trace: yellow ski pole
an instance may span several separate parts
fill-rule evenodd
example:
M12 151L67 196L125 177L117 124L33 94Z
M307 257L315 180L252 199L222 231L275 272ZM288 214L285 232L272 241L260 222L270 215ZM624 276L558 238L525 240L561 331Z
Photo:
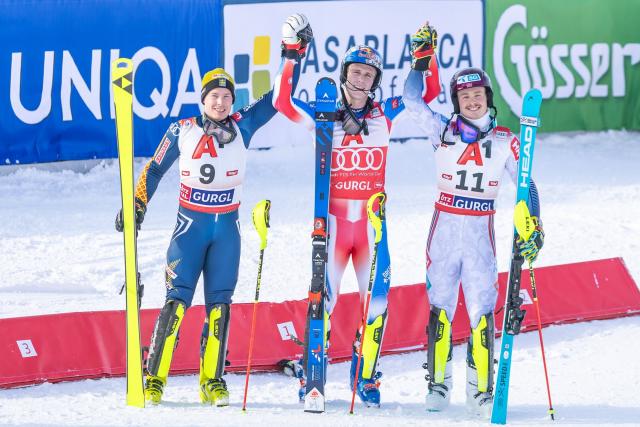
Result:
M246 403L248 390L248 386L251 367L251 361L254 339L257 308L261 283L261 276L263 261L264 250L267 245L267 234L269 226L269 214L271 203L269 200L262 200L256 204L252 212L252 217L254 226L261 240L256 289L251 326L248 358L245 382L245 386L242 411L246 411Z
M352 396L349 414L353 414L354 404L361 364L363 347L362 341L365 335L369 308L373 284L375 277L378 246L382 238L382 221L384 218L384 207L386 200L386 193L380 192L370 196L367 205L367 209L368 219L374 229L375 235L373 254L371 264L370 274L368 286L367 295L362 322L362 332L360 336L361 341L359 347L354 382L352 386ZM378 215L374 211L374 203L379 200L379 204Z

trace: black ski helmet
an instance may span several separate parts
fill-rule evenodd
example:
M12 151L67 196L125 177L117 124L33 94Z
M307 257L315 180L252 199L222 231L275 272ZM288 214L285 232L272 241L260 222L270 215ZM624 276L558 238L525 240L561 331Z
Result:
M379 86L382 76L382 59L379 53L374 48L364 45L356 45L349 49L346 52L341 63L340 80L342 84L345 84L347 80L347 69L350 64L355 63L362 63L374 67L376 70L376 76L374 79L372 86L369 91L374 92Z
M490 79L484 70L477 68L466 68L455 73L451 79L450 84L450 94L454 109L455 114L460 114L460 108L458 98L458 92L461 90L474 87L484 87L486 92L487 102L487 107L495 109L493 102L493 93Z

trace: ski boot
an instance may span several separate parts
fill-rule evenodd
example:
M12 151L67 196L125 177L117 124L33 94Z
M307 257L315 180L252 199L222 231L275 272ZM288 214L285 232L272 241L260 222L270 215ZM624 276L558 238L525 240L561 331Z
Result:
M468 343L467 352L467 369L466 402L467 409L469 413L484 419L490 419L493 405L493 388L494 366L493 350L494 348L494 324L493 313L489 313L480 317L477 327L471 329L471 337Z
M200 374L199 378L201 402L207 404L220 407L229 405L229 395L226 384L223 378L226 362L225 358L227 351L227 346L230 317L230 308L229 304L221 303L216 303L211 306L210 311L204 322L201 340L200 365Z
M278 362L278 366L282 369L284 374L291 377L298 379L299 381L298 397L300 402L304 402L306 391L306 380L302 363L302 359L296 360L289 360L285 359Z
M379 379L383 376L381 372L376 372L369 378L362 378L362 366L364 361L362 359L356 387L356 393L363 403L368 407L380 407L380 393L379 389L380 383ZM352 357L352 361L350 375L350 388L353 392L353 388L355 377L355 373L358 361L358 355L354 352Z
M219 407L228 406L229 404L229 393L227 389L226 382L221 378L217 379L208 379L200 384L200 394L201 402L207 404Z
M426 397L426 409L430 412L438 412L443 410L450 404L450 396L452 388L452 370L451 366L452 348L451 322L448 318L445 310L432 305L430 309L429 323L427 328L428 338L427 363L423 364L423 368L428 370L428 374L424 376L428 383L428 391Z
M147 375L144 391L145 400L149 403L155 405L159 404L162 398L164 386L166 385L166 380L156 376L151 375Z
M439 412L445 409L449 405L450 401L451 384L443 383L437 383L429 382L428 387L428 392L426 396L426 407L427 411L432 412Z
M493 405L493 395L491 390L484 392L478 391L477 380L477 374L476 369L467 365L466 401L466 407L469 414L488 420L491 418L491 413Z

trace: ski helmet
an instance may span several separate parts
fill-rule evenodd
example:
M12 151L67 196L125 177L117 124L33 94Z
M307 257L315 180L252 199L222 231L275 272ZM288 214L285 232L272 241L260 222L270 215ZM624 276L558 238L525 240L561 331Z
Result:
M370 92L376 91L380 83L382 75L382 59L379 53L375 49L365 45L356 45L349 49L348 49L343 58L341 65L340 80L342 84L345 84L347 80L347 70L349 65L353 63L362 63L374 67L376 70L376 76L374 79Z
M460 113L460 109L458 97L458 92L461 90L474 87L484 87L486 92L487 104L488 108L495 108L493 101L493 93L491 85L491 80L484 70L477 68L466 68L455 73L450 82L450 94L454 109L454 113L458 114Z

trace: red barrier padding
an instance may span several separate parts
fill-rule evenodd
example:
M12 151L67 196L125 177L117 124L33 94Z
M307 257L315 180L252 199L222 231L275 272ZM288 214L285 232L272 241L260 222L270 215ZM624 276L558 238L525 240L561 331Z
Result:
M123 311L106 311L59 314L5 319L0 320L0 389L38 383L125 375L125 319ZM540 268L535 271L543 325L575 322L640 314L640 292L620 258ZM292 334L303 340L307 307L306 300L277 303L259 303L252 365L258 370L274 369L279 360L295 358L302 349L291 340ZM424 284L392 287L390 292L388 321L383 344L383 354L421 349L425 347L428 306ZM329 354L333 362L351 357L351 347L361 316L357 309L358 295L353 293L341 295L331 319L332 327ZM172 373L196 373L199 365L199 346L204 310L201 305L188 309L180 333L180 339L172 364ZM230 371L240 371L246 368L253 303L233 304L228 358ZM470 332L462 294L453 325L453 342L465 341ZM158 309L141 311L142 345L148 345ZM524 305L529 311L522 328L526 331L536 327L536 318L532 305ZM524 270L522 280L525 301L531 301L529 274ZM500 292L499 309L504 299L506 273L499 275ZM501 329L502 312L496 316L497 329Z

